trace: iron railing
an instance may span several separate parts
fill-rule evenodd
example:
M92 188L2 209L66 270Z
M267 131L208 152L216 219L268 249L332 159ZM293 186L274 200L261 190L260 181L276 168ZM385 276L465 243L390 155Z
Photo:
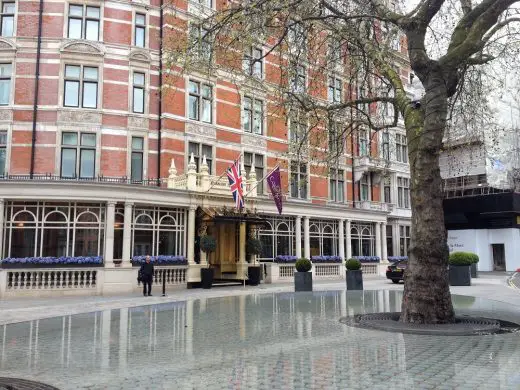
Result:
M105 183L110 184L115 184L136 185L154 187L166 187L166 179L158 178L148 178L140 180L136 180L125 176L121 177L109 177L101 175L90 177L63 177L58 175L46 174L36 174L32 175L24 174L4 174L0 176L0 182L5 181L44 181L67 182Z

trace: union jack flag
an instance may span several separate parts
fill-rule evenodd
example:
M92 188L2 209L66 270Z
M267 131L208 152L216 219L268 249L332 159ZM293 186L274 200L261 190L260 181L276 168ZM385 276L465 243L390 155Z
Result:
M228 178L230 186L231 191L235 202L236 208L240 210L244 207L244 200L243 189L244 191L243 182L243 178L242 178L238 160L236 160L226 171Z

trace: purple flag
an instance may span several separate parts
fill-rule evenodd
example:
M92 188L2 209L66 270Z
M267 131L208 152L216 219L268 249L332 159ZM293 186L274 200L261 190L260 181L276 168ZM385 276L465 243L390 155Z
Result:
M272 194L275 203L280 215L282 214L282 193L281 184L280 169L278 165L266 178L267 182Z

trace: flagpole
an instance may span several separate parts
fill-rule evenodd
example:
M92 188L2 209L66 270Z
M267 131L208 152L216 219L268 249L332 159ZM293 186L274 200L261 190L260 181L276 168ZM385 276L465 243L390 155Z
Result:
M257 181L254 187L253 187L245 194L243 195L244 199L255 189L258 187L259 183L266 179L269 175L271 175L278 167L279 169L279 164L277 164L270 172L262 177L262 179Z
M226 173L227 171L227 167L224 171L213 183L205 192L209 192L218 182ZM242 151L238 156L234 161L237 161L242 155Z

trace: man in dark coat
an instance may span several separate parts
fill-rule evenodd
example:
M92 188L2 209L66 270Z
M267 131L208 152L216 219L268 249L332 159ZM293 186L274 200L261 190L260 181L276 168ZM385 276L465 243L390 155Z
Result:
M140 271L141 281L143 284L143 296L152 296L151 291L152 281L153 279L154 267L148 254L145 259L145 263L141 265Z

